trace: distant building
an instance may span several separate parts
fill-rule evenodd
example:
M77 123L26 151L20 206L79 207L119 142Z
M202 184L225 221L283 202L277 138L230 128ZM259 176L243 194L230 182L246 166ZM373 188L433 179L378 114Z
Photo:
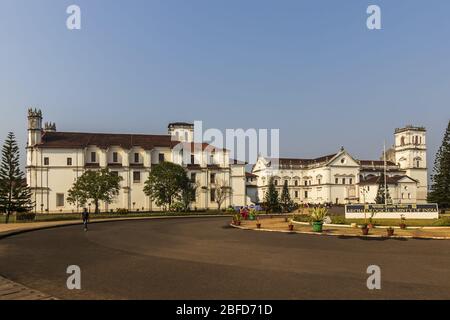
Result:
M215 187L231 187L231 195L222 205L222 209L229 205L242 206L247 204L246 189L245 165L230 160L228 150L215 148L209 144L193 144L193 125L188 123L171 123L168 127L169 135L118 134L63 132L56 131L56 123L48 123L42 126L42 111L29 109L28 114L28 134L26 175L28 184L32 189L36 212L71 212L79 210L79 206L67 203L68 191L76 180L87 170L95 170L106 168L123 178L120 193L112 204L101 203L101 210L106 211L120 209L152 211L161 210L143 192L144 183L147 179L153 166L164 161L170 161L184 166L190 179L198 185L196 198L190 207L200 209L216 209L217 205L214 201ZM187 162L181 146L187 145L192 152Z
M272 176L277 189L281 194L282 185L287 181L291 197L296 203L310 203L314 204L333 203L337 204L360 203L374 203L378 189L380 174L385 171L384 160L357 160L342 147L337 153L312 159L284 158L278 159L278 168L273 168L271 159L260 157L251 172L257 176L257 191L254 199L256 203L264 202L264 195L267 190L269 180ZM397 204L426 203L428 184L426 153L426 130L422 127L407 126L403 128L395 130L395 145L386 152L386 162L387 182L392 202Z

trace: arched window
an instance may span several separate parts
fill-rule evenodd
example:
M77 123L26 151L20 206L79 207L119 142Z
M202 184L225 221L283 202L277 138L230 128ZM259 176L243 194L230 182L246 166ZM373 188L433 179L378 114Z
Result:
M404 146L405 144L405 138L403 135L401 138L401 143L400 141L401 146Z

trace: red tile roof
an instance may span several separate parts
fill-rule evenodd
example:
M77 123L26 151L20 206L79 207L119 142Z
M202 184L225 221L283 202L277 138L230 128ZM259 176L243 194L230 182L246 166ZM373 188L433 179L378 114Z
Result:
M257 178L258 176L252 173L248 172L245 173L247 178Z
M292 166L305 165L309 165L317 163L327 162L331 160L332 158L336 156L336 154L332 154L330 155L324 156L312 159L308 159L290 158L279 158L279 164L282 166L287 166L294 165Z
M384 161L382 160L359 160L360 165L363 166L384 166ZM386 164L389 166L396 166L396 164L395 163L390 161L386 161Z
M85 148L89 146L96 146L103 149L113 146L118 146L126 149L130 149L133 147L140 147L146 150L150 150L156 147L165 147L172 148L179 144L179 141L173 141L171 135L155 135L133 134L90 133L68 132L44 132L42 136L42 142L37 146L43 148L61 148L66 149ZM189 143L192 151L194 150L195 146L200 146L203 151L210 145L206 143L199 144ZM211 150L218 149L213 147Z
M360 184L379 184L380 182L381 177L379 176L373 176L371 177L370 177L365 180L360 181ZM405 175L396 175L398 176L389 177L388 175L387 179L387 183L390 184L397 184L399 180L403 179L401 178L409 177Z

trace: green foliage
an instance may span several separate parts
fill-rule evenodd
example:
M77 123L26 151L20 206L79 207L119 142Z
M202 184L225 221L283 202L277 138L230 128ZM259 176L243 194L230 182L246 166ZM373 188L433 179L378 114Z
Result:
M7 137L2 149L2 161L0 167L0 212L6 213L6 217L5 222L8 223L10 215L15 212L27 212L32 210L34 204L31 199L32 194L30 189L26 184L24 173L20 170L19 157L19 149L14 135L11 131Z
M236 210L231 206L229 206L226 210L227 213L234 214L236 213Z
M389 192L389 188L387 184L386 185L386 193L385 190L385 181L386 177L383 172L382 172L378 180L379 184L377 194L375 200L376 204L385 204L385 194L389 204L389 202L391 198Z
M294 205L293 201L291 200L289 192L288 185L287 181L285 181L283 186L281 195L280 199L280 203L282 211L283 212L290 212L292 209Z
M255 209L253 208L249 210L249 216L251 220L256 219L258 219L259 212Z
M180 212L182 211L186 212L189 211L191 203L195 202L196 198L197 190L197 186L196 184L191 182L187 177L183 180L183 182L181 188L180 195L180 199L178 203L177 203L179 207L176 211Z
M438 219L435 221L433 223L434 226L450 226L450 217L444 217L439 219Z
M77 180L68 192L68 202L80 206L85 206L88 201L92 201L95 206L95 213L99 213L99 202L102 201L109 204L119 194L121 177L114 175L107 169L103 169L99 171L93 171L89 170L83 173Z
M265 206L269 212L275 212L279 211L280 207L279 195L277 190L276 190L273 177L271 177L269 181L268 188L268 189L265 195Z
M312 222L323 222L324 218L327 216L328 212L328 211L326 208L322 207L316 207L311 209L310 210L310 217Z
M36 214L34 213L17 213L16 216L16 222L23 222L30 221L34 221L36 217Z
M192 202L195 196L196 186L190 182L185 170L182 166L169 162L163 162L152 167L152 170L147 181L145 182L144 193L148 196L159 206L168 209L172 209L174 204L177 202L181 202L181 206L187 211L191 202Z
M306 214L296 214L298 215L294 215L293 220L297 222L310 222L310 216Z
M432 183L431 186L431 190L428 196L428 202L438 203L440 207L445 208L450 208L450 120L448 126L444 135L443 142L436 155L433 171L431 178Z
M334 215L330 216L332 223L333 224L348 224L348 223L345 218L344 216L343 216Z

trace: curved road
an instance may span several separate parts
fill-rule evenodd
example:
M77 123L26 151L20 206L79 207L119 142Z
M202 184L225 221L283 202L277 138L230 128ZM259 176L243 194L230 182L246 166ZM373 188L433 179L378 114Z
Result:
M88 233L83 232L81 225L29 232L0 240L0 275L30 287L63 299L307 299L428 298L450 298L450 242L446 241L342 238L321 236L237 230L228 226L229 218L198 218L194 219L169 219L117 222L92 224ZM70 265L79 265L82 272L82 290L69 291L66 287L66 268ZM369 265L378 265L381 269L382 290L369 291L366 286L367 275L366 270Z

